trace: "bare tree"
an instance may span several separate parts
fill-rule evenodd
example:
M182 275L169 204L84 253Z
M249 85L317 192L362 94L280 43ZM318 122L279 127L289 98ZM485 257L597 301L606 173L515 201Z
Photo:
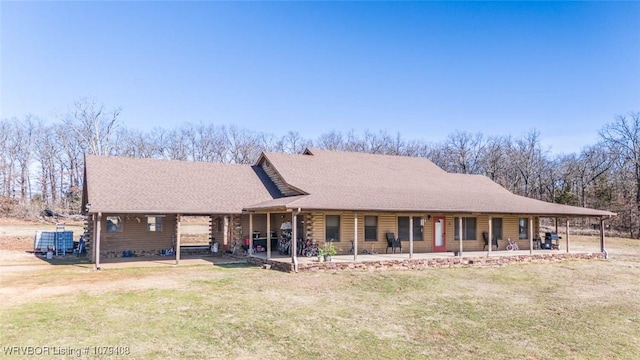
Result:
M4 143L3 156L3 180L4 196L8 198L15 198L15 185L16 165L20 150L20 145L16 138L16 128L15 124L19 121L14 118L12 122L7 121L3 126L3 129L5 133L3 143Z
M16 153L16 159L19 167L20 175L19 181L20 187L20 200L22 203L26 203L28 194L30 194L30 167L32 159L32 151L35 138L35 133L38 126L38 121L33 115L28 115L22 122L15 121L14 138Z
M480 160L485 147L485 143L483 135L479 133L474 134L458 131L448 136L445 145L445 152L450 164L449 168L458 173L469 174L476 174L480 173L481 164Z
M78 139L85 147L90 154L101 155L107 155L111 153L112 145L111 139L118 125L118 119L122 110L119 107L110 111L105 110L103 105L98 104L95 100L84 98L76 102L71 112L65 116L63 122L69 129L75 133Z
M622 197L627 199L627 204L633 204L630 206L624 206L621 210L628 213L628 218L630 225L629 229L631 237L640 236L640 231L637 231L640 212L640 112L632 112L627 116L621 115L617 116L613 122L608 124L600 131L600 135L611 154L616 154L615 165L619 173L619 181L622 188L631 189L631 191L622 192ZM632 186L624 186L628 184Z
M304 137L299 133L294 131L289 131L284 135L277 141L275 147L277 151L295 154L301 153L307 147L311 146L312 142Z
M8 160L9 146L9 139L11 135L12 129L9 120L0 120L0 197L6 196L8 183L7 180L9 172L9 167L10 165Z
M507 153L511 143L511 139L507 137L498 137L490 137L483 148L482 155L480 159L480 166L484 175L488 177L492 180L505 186L506 174L508 166L507 159L508 154Z
M44 126L39 129L38 136L39 140L36 144L35 151L35 156L40 166L39 182L42 201L49 206L53 206L57 205L58 193L58 170L60 166L56 160L56 154L58 149L55 136L56 132L54 126Z
M636 198L635 203L640 211L640 112L631 112L628 118L625 116L617 116L614 122L606 125L600 133L605 143L609 148L612 153L618 153L620 157L619 162L620 168L633 172L635 183L635 188L634 190Z
M230 147L230 162L238 164L249 164L253 163L263 149L259 145L260 136L258 134L232 126L227 131Z
M524 137L515 141L510 150L509 155L509 159L512 164L515 171L510 182L515 185L515 191L522 195L530 197L539 198L543 191L539 180L544 165L545 153L542 151L540 143L540 135L537 130L533 130Z
M321 134L316 143L319 148L330 150L344 150L345 147L342 132L333 130L326 133Z

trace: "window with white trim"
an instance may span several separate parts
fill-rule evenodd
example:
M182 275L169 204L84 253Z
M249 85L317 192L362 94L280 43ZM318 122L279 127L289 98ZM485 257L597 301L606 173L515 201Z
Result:
M528 239L529 237L529 220L526 218L520 218L519 221L519 239Z
M364 217L365 227L365 241L377 241L377 229L378 217L376 216L366 216Z
M410 217L399 216L397 220L398 226L398 239L405 241L409 241L410 229ZM413 234L413 241L423 241L423 221L421 217L413 217L413 226L412 230Z
M476 240L476 217L462 217L462 232L464 236L463 240ZM458 217L454 217L454 240L460 240L460 221Z
M161 232L162 230L162 217L156 216L148 216L147 219L147 231L152 232Z
M325 241L333 242L340 241L340 215L325 215Z

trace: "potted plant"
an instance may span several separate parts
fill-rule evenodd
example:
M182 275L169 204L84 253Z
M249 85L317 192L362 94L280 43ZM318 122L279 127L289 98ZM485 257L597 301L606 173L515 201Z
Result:
M324 262L325 258L325 250L323 248L319 248L318 251L318 262Z
M332 242L326 242L323 249L324 255L326 261L332 261L332 256L336 255L337 251Z

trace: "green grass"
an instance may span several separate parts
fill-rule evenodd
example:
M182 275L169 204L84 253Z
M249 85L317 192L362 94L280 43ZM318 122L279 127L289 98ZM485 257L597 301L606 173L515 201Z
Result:
M224 267L196 266L115 269L97 272L80 267L61 265L27 273L3 274L1 299L8 302L0 311L0 343L4 346L129 346L131 353L126 359L202 359L207 358L276 359L388 359L452 359L636 359L640 353L640 268L636 256L627 256L610 261L577 261L515 265L498 268L459 268L412 271L313 273L288 274L243 266ZM75 285L63 294L53 291L59 284L57 279ZM24 289L25 297L6 295L12 289Z

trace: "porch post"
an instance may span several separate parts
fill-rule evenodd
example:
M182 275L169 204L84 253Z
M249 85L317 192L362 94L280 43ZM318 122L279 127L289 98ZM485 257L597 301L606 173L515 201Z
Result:
M558 234L558 218L556 217L554 218L555 222L555 233Z
M100 211L97 216L96 238L95 244L95 264L94 269L96 270L100 270L100 249L101 227L101 222L102 214Z
M297 211L293 211L292 216L292 235L290 248L291 248L292 261L294 268L294 272L298 272L297 249L297 216L299 212L299 210Z
M358 215L357 213L358 212L354 213L354 238L353 249L354 261L358 260L357 259L358 249Z
M176 214L176 241L175 258L176 264L174 265L179 265L180 261L180 253L181 235L181 231L180 227L181 223L181 214Z
M267 259L270 259L271 257L271 213L269 212L267 212L267 238L267 245L266 243L267 249Z
M97 227L96 223L97 225L96 219L97 215L95 213L91 214L92 227L91 238L88 243L90 244L91 252L91 261L94 262L96 258L95 253L96 233Z
M570 225L569 223L570 219L568 217L566 220L566 252L569 253L570 236L569 229Z
M492 255L491 254L492 248L492 239L493 235L492 230L492 218L490 215L488 218L488 244L489 242L488 249L488 256ZM499 250L498 246L497 249L498 250Z
M604 218L601 218L600 221L600 250L602 253L606 253L605 246L605 242L604 223ZM605 256L605 260L607 258L606 254Z
M409 259L412 259L413 257L413 216L409 216Z
M226 214L224 217L223 226L223 250L228 244L229 222L229 218Z
M253 212L250 212L249 215L249 243L248 254L250 257L253 253Z
M533 255L533 218L531 215L529 218L529 230L530 248L530 255Z
M462 216L459 216L459 257L462 257L463 247L463 224L463 220Z

